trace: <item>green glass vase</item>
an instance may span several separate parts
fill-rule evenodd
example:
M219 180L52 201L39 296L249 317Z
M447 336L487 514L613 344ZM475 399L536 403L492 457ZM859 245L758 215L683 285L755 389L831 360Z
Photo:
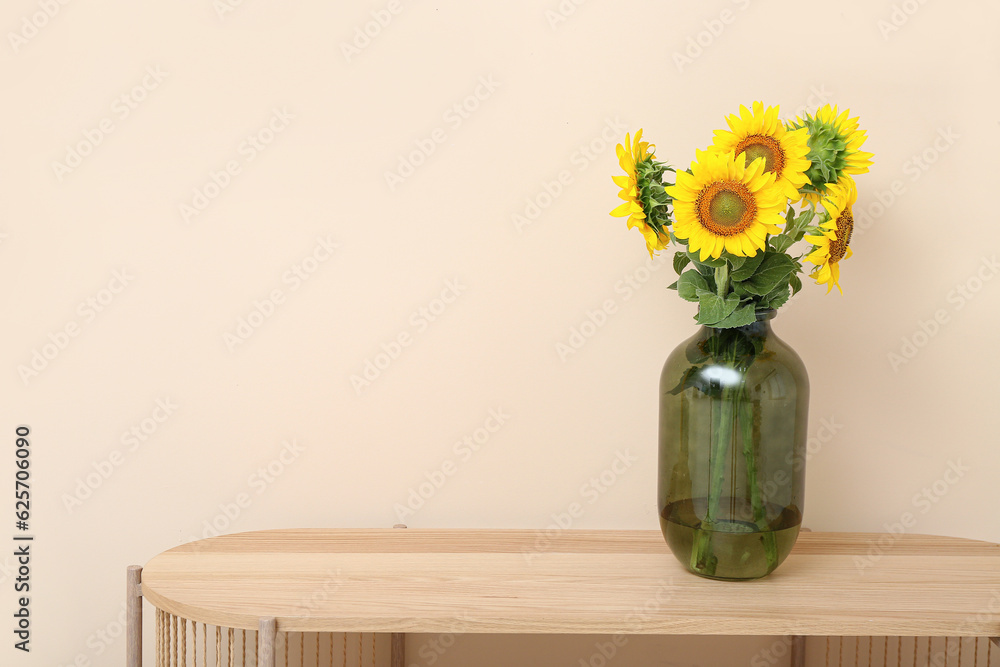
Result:
M670 353L662 371L660 385L658 499L661 529L672 552L691 573L715 579L740 580L760 578L772 572L788 555L797 537L802 519L807 436L808 380L805 368L797 353L772 332L771 323L775 310L758 312L754 323L734 329L704 327Z

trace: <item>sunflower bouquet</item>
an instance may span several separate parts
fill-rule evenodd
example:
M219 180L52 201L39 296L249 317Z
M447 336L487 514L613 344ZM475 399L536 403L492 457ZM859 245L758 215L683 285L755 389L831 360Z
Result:
M821 285L840 290L840 263L852 255L850 244L857 191L853 176L869 171L873 154L861 151L867 135L858 128L858 119L827 105L788 122L778 119L779 108L756 103L727 117L728 129L716 130L712 146L698 152L688 171L679 171L656 159L654 146L642 139L642 129L616 148L623 175L613 177L624 203L610 212L641 232L651 256L673 245L677 281L671 285L683 299L699 304L695 320L704 327L670 355L661 376L660 465L660 524L675 555L695 574L722 579L756 578L772 571L789 552L801 522L801 467L795 468L795 458L805 444L808 380L799 356L769 333L768 319L802 287L803 262L813 265L809 276ZM782 489L773 480L787 480Z
M697 323L720 329L743 326L754 322L756 312L777 309L801 288L802 260L815 265L810 276L829 290L839 285L839 263L851 256L850 242L857 191L853 176L867 172L873 155L860 150L867 133L858 129L858 119L829 105L786 123L778 119L779 108L755 102L751 110L741 105L740 114L727 117L728 130L716 130L713 145L698 152L688 171L678 171L655 158L655 147L642 139L642 129L616 148L624 175L613 177L624 202L610 213L615 217L627 217L628 228L639 228L651 256L674 243L678 248L672 263L680 278L672 286L684 300L698 303ZM803 240L811 246L800 254L790 252L793 246ZM667 173L674 174L673 183L666 181Z

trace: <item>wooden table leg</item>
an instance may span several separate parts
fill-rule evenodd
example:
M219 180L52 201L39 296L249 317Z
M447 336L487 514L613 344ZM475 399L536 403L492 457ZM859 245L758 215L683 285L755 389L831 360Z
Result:
M390 667L404 667L405 663L405 633L391 633Z
M127 644L126 667L141 667L142 661L142 609L141 576L142 567L133 565L127 568L126 614L127 618Z
M272 617L260 619L259 623L258 640L258 667L275 667L276 620Z
M790 667L805 667L806 663L806 637L801 635L791 635L791 654Z

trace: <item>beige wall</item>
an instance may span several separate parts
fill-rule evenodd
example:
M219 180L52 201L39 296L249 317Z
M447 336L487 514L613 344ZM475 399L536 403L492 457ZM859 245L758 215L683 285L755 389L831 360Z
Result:
M775 326L809 365L812 393L806 524L817 530L878 531L911 513L915 531L1000 541L996 389L1000 286L997 271L997 5L990 2L590 1L574 0L341 2L238 0L167 2L8 0L3 4L0 253L3 428L10 446L17 423L33 431L35 652L25 658L5 643L3 664L66 665L81 655L96 665L121 665L125 642L95 639L120 613L125 567L199 535L214 520L227 532L276 527L385 527L402 520L412 527L545 527L553 514L586 497L580 528L655 528L656 382L663 359L693 328L693 307L665 289L673 279L667 256L650 274L640 235L606 213L616 205L614 145L627 129L643 127L663 158L685 167L737 105L760 99L787 112L829 100L859 114L876 161L871 174L861 177L855 255L843 268L844 297L812 285L781 311ZM720 642L673 639L641 645L659 648L642 665L743 665L774 639ZM510 650L540 657L517 664L574 664L592 654L592 640L510 640ZM608 300L615 310L576 353L561 359L557 346ZM635 461L605 493L584 497L582 487L621 453ZM414 512L399 516L411 493L450 460L457 471ZM471 664L472 649L495 647L498 640L472 637L437 665ZM344 50L374 13L392 18L365 47ZM477 451L453 445L486 425L492 410L504 420ZM358 392L351 382L369 362L390 363ZM0 558L4 610L12 610L10 556ZM397 170L420 145L434 149L411 173ZM396 359L378 356L403 336Z

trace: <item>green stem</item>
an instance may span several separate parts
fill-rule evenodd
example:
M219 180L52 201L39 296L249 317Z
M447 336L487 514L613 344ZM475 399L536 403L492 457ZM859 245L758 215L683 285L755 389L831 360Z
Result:
M709 491L705 518L695 535L692 547L690 566L694 570L709 575L714 575L717 559L711 550L711 536L718 516L725 476L726 454L732 444L734 412L733 389L714 380L712 389L718 392L718 398L713 400L712 423L712 441L710 457L710 474Z
M737 398L739 419L742 433L743 447L752 510L753 520L762 535L769 571L777 566L777 548L774 533L768 528L763 500L759 484L753 423L753 409L747 399L744 384Z
M706 521L712 523L717 520L722 491L725 479L725 471L726 453L732 443L733 412L734 404L731 388L723 386L720 391L718 417L718 422L713 424L713 441L711 459L711 473L708 508L706 514Z
M717 295L725 300L728 291L729 281L729 264L726 260L721 267L717 267L714 272L716 284Z

